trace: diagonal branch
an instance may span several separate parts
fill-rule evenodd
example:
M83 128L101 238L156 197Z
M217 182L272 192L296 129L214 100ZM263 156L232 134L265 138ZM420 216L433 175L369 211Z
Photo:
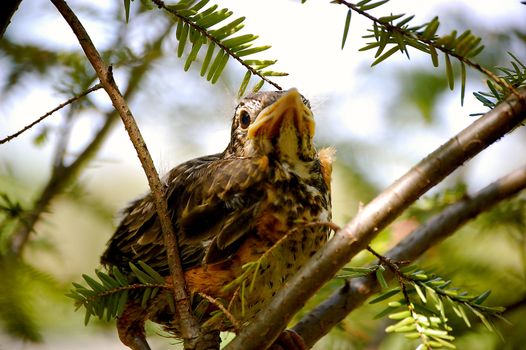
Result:
M441 181L458 167L522 123L526 117L526 88L519 90L520 100L515 96L511 96L429 155L389 187L360 211L357 216L341 230L316 254L312 257L300 271L289 280L284 288L280 289L265 310L261 311L250 325L241 332L225 349L231 350L263 349L274 341L294 315L314 293L336 274L343 266L368 245L373 238L425 192Z
M48 117L57 111L76 101L94 91L103 87L100 83L74 96L40 117L22 129L0 140L0 144L8 142L28 130Z
M182 335L185 340L185 347L194 348L201 335L198 323L192 312L189 300L178 250L177 240L168 211L165 195L165 188L161 182L143 138L125 99L120 92L113 78L112 69L104 64L101 57L84 28L74 13L64 0L51 0L76 35L82 48L93 67L103 86L120 116L134 146L146 174L152 193L156 210L161 224L173 286L175 303Z
M440 213L434 216L414 231L385 254L386 258L395 261L414 261L427 250L453 234L463 225L502 201L510 198L526 188L526 166L505 176L481 190L469 198L465 198L449 206ZM307 345L311 346L347 316L351 312L362 304L367 298L380 290L380 286L374 275L351 279L330 297L307 314L294 326L294 330L301 335ZM386 271L384 277L391 278L392 274Z

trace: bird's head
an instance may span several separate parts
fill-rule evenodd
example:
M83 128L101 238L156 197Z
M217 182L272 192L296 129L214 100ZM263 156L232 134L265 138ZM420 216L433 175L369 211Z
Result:
M250 94L241 100L237 107L233 118L231 140L226 153L233 156L244 157L250 157L266 155L277 160L294 162L295 160L310 161L315 158L316 152L312 142L314 134L315 124L309 103L295 88L285 91L261 92Z

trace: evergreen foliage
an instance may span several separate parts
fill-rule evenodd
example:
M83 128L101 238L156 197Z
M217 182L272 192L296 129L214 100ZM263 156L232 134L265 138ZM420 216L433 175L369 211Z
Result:
M519 87L524 85L525 73L524 65L511 53L513 70L504 68L498 68L504 75L499 77L472 60L476 56L484 49L481 38L472 34L469 29L459 34L454 30L448 34L440 36L436 33L440 25L439 18L435 17L427 23L418 25L409 25L415 15L398 14L385 16L377 18L370 14L369 11L387 3L390 0L383 0L375 2L368 0L361 1L355 4L342 0L334 0L333 3L340 4L348 7L344 28L342 43L343 50L350 26L351 12L354 11L367 18L373 22L373 28L369 30L370 34L364 35L363 38L372 40L359 50L364 51L376 49L372 66L376 65L387 59L397 52L403 53L410 59L408 46L430 55L433 66L438 67L439 61L438 50L443 54L446 74L450 89L454 90L455 80L454 70L450 57L454 57L460 62L461 92L461 105L465 96L466 76L466 65L478 70L489 77L488 83L491 93L475 93L476 97L488 107L493 107L512 93ZM483 97L491 96L496 99L496 103L492 103Z
M87 285L87 287L77 283L73 283L74 288L66 295L75 300L76 308L85 307L85 324L87 325L92 315L102 319L110 320L121 315L130 297L136 300L140 300L143 307L146 307L149 301L157 295L160 290L172 288L165 281L165 279L149 266L140 260L137 266L130 262L130 266L132 273L128 275L123 274L117 267L113 267L111 274L101 271L95 271L97 279L85 274L82 276ZM173 296L169 292L167 295L167 301L174 311Z
M190 50L185 59L184 69L186 72L197 59L200 52L206 52L201 64L200 75L215 85L223 72L230 58L235 59L245 68L246 72L238 90L238 96L244 95L252 76L258 77L259 81L253 86L252 91L258 91L266 82L281 90L281 87L268 78L287 75L287 73L269 70L267 68L275 64L277 60L246 59L245 57L270 49L270 45L258 46L252 44L259 36L251 34L236 35L244 28L245 17L240 17L225 23L234 13L226 8L219 9L218 5L207 6L210 0L182 0L172 5L167 5L161 0L151 0L154 4L171 14L173 19L177 23L176 38L178 42L177 56L182 57L187 46ZM126 19L129 19L130 0L124 0Z

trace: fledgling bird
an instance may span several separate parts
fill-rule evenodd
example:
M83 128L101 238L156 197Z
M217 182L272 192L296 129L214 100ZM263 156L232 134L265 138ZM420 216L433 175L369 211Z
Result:
M305 224L331 221L330 181L334 151L330 148L317 151L313 144L315 122L308 102L295 88L287 91L261 92L250 94L239 102L233 117L230 142L223 152L190 160L172 169L164 179L167 190L168 206L179 244L179 249L187 285L192 297L192 304L203 328L217 333L234 329L233 318L242 326L250 322L259 310L263 309L276 292L327 240L328 227ZM143 261L164 276L170 276L161 228L150 193L130 205L101 258L101 262L108 268L115 266L124 271L129 271L129 262ZM161 324L175 336L179 335L177 321L161 293L144 308L136 301L130 300L117 323L119 337L124 344L135 350L149 349L144 333L144 322L148 319ZM206 295L223 304L230 317L218 316L217 306L199 296ZM246 265L255 262L258 266L247 273Z

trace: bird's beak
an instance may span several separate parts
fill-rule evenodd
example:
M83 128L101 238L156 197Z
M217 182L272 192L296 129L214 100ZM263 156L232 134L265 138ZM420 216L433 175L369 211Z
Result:
M285 128L292 127L296 129L300 135L309 135L311 139L314 136L315 124L312 112L303 102L302 97L296 89L292 88L285 93L275 102L261 111L248 130L248 138L252 139L256 137L274 138Z

